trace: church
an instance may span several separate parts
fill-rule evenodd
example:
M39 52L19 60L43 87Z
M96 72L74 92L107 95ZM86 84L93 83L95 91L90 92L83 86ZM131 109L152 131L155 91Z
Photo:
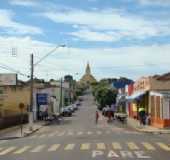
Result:
M92 76L91 71L89 63L88 62L86 68L85 73L80 80L81 85L82 84L89 85L92 83L93 83L97 82L93 75Z

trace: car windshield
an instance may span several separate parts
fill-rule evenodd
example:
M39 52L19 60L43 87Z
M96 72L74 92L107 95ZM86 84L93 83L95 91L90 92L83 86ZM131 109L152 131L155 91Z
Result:
M170 0L0 0L0 160L115 160L136 160L140 159L159 160L170 160Z

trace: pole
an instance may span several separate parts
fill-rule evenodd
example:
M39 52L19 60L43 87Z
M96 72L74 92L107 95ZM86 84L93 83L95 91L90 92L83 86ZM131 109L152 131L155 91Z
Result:
M31 54L31 70L30 75L31 79L30 80L30 100L29 115L29 129L32 130L33 128L32 129L33 117L33 112L32 114L33 108L33 82L34 68L34 63L32 62L34 62L33 58L33 54Z
M62 100L63 96L61 95L63 95L62 90L62 78L61 78L60 91L60 100L59 113L61 113L61 109L63 104L62 105Z

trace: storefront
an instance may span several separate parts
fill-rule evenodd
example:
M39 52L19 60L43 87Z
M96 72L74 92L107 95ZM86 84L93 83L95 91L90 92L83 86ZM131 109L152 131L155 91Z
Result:
M137 91L139 92L134 92L132 95L127 97L127 101L130 103L129 106L129 116L135 119L139 119L138 111L141 106L145 108L146 114L148 114L149 108L149 92L147 91Z
M127 102L129 102L129 116L133 118L139 118L138 114L139 108L139 107L143 107L145 110L146 114L151 116L151 125L159 128L170 127L170 80L163 80L157 77L142 77L137 81L135 82L133 88L134 86L133 93L129 96L127 96Z
M169 127L170 125L170 92L159 92L151 91L149 96L150 106L151 122L152 125L160 128Z

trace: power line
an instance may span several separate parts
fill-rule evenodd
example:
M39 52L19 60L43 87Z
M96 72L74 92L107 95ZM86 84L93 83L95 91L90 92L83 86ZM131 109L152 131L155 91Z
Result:
M1 62L0 67L0 68L10 71L14 72L18 74L26 77L29 78L29 75L26 74L14 69L14 68L11 67L3 64Z

